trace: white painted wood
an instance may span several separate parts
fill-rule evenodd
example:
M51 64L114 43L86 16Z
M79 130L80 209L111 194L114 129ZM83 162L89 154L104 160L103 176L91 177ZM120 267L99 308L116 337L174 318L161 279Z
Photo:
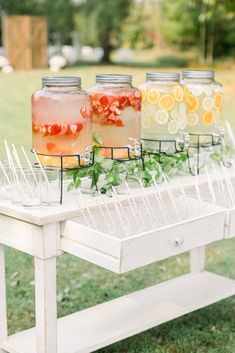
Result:
M60 223L51 223L53 224L48 224L41 227L35 226L33 234L33 252L34 256L39 257L43 259L54 257L60 254Z
M114 272L123 273L134 269L187 251L215 241L223 239L224 233L224 228L225 212L215 206L214 213L210 210L210 214L193 219L188 221L182 222L127 238L117 239L95 230L87 231L88 228L78 223L79 220L66 221L62 227L62 232L61 249L69 253L99 265ZM118 260L119 266L116 263ZM119 250L121 245L121 251Z
M56 291L56 257L44 260L35 257L35 290L36 312L36 346L37 348L36 353L57 353L57 314Z
M0 213L17 219L38 225L43 225L51 223L58 222L66 220L77 217L81 214L81 212L76 201L77 196L73 196L75 197L70 197L68 202L63 205L59 206L47 207L43 207L36 209L19 206L4 202L0 200ZM169 184L161 186L161 190L164 191L169 187L173 190L177 190L179 188L179 184L183 187L191 186L195 184L195 177L188 175L186 176L182 176L176 177L171 180ZM79 195L80 203L82 205L88 205L91 207L96 207L96 202L92 197L88 200L87 196ZM206 175L202 173L199 174L198 179L199 184L205 184L207 181ZM104 202L112 203L112 200L111 200L105 196L101 196L101 203ZM137 188L132 191L138 196L142 194L141 188ZM154 188L149 188L145 191L150 194L155 192ZM125 196L117 196L121 199L125 198ZM228 171L229 173L232 171Z
M201 272L204 270L205 264L205 246L201 246L203 247L196 248L190 251L190 264L191 272L195 273L197 272Z
M188 274L160 284L96 306L68 316L58 320L58 353L88 353L158 325L199 309L235 294L235 281L221 276L206 272L200 272L202 273ZM11 336L0 344L1 347L12 353L36 353L35 332L34 328Z
M4 250L4 246L0 244L0 341L7 338L7 316L6 297L6 288L5 269L5 261Z
M34 227L37 227L31 224L24 222L2 215L0 215L0 223L1 227L0 236L0 243L21 251L31 255L33 255L32 241L33 235Z
M78 220L75 218L70 221L66 221L61 223L61 235L68 239L72 240L72 241L80 243L95 249L111 255L115 257L120 257L121 249L121 243L118 239L114 239L114 238L110 236L81 224L79 224L79 218Z
M61 240L61 249L66 252L70 254L78 257L82 259L90 262L97 265L110 270L111 271L119 274L120 272L120 258L118 258L103 252L90 247L71 240L64 237L62 237Z

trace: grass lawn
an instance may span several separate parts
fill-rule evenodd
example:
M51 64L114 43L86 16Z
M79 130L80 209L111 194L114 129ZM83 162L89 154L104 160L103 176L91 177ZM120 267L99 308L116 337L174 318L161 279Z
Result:
M98 351L101 353L235 353L235 298L231 298L158 327ZM187 272L189 269L188 254L176 257L118 276L69 255L64 255L58 259L58 301L59 317L96 304L145 287ZM0 115L0 137L17 144L22 144L29 148L31 144L31 131L30 98L31 92L40 87L40 77L48 72L38 71L28 72L16 72L10 75L0 75L0 90L1 94ZM34 326L34 287L32 258L7 248L7 282L9 329L10 333ZM235 240L230 240L211 245L207 252L207 269L235 278ZM61 75L80 75L83 80L83 87L85 88L94 83L94 75L98 72L128 72L134 74L134 84L138 84L144 80L144 75L147 70L143 68L105 67L100 66L84 67L65 70ZM223 83L225 88L225 118L231 121L235 128L235 101L234 97L235 89L235 74L230 70L222 70L217 73L217 79Z

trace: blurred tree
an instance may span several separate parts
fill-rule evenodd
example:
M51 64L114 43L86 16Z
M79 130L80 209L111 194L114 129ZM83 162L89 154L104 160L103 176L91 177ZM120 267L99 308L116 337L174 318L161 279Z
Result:
M134 3L134 6L131 7L129 16L125 20L123 28L123 39L125 46L135 49L146 49L151 48L155 45L159 46L159 36L160 38L159 24L160 14L159 1L153 0L139 0Z
M75 23L75 6L72 0L38 0L41 4L41 13L48 17L49 34L49 38L51 42L56 38L63 44L71 44L71 33L74 29Z
M33 14L38 11L40 6L40 2L36 0L20 0L22 1L16 0L0 0L0 11L10 15L16 14L14 15L21 14L25 15L29 14Z
M42 15L48 17L49 33L49 38L52 42L55 37L60 38L60 42L65 44L71 42L71 33L74 28L74 15L75 6L72 0L0 0L0 11L5 14L10 15Z
M197 46L199 54L199 60L202 64L206 62L211 65L214 57L225 56L230 54L234 51L235 33L235 0L178 0L174 2L170 0L164 0L162 3L162 11L163 15L162 28L165 38L169 42L178 44L182 47Z
M100 45L104 51L103 62L110 62L110 57L111 51L121 45L122 39L123 24L129 13L133 0L87 0L82 2L79 13L77 17L77 28L81 34L81 38L82 42L92 46Z

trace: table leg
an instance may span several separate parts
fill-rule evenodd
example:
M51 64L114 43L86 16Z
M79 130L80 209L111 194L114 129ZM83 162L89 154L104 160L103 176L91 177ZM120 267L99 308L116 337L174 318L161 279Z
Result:
M196 249L191 250L190 254L190 258L191 272L200 272L204 270L205 262L205 246L201 246L203 247L194 248Z
M7 314L6 295L6 287L5 268L5 261L4 250L4 246L0 244L0 340L6 339L7 337ZM0 353L3 353L3 349L2 351L0 347Z
M36 311L36 333L37 349L37 353L57 353L57 319L56 286L56 257L45 259L35 258L35 289Z

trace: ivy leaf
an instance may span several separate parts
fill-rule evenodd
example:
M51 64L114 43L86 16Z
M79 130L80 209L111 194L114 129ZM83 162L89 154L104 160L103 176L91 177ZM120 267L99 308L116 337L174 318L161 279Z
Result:
M103 141L101 137L98 133L93 133L93 141L99 145L102 145L103 143Z

